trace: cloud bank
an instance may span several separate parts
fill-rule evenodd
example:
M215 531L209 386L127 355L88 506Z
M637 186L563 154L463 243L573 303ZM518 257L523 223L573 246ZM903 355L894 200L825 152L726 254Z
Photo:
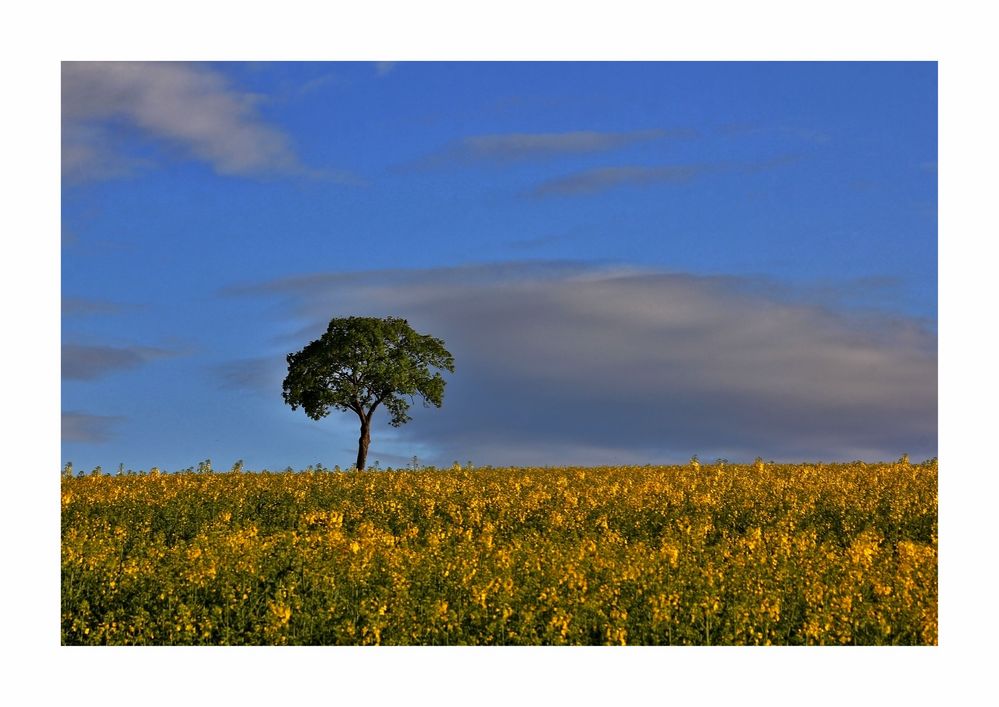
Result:
M935 337L914 320L883 313L839 311L798 300L761 280L535 262L448 268L319 274L252 285L233 292L279 297L304 327L287 345L294 351L321 333L332 315L404 316L419 331L442 337L456 358L457 372L450 378L442 410L415 410L414 421L395 433L399 450L409 443L431 450L438 463L469 459L491 464L639 463L683 460L695 452L703 457L801 459L894 458L906 451L915 457L936 455L937 365Z
M135 62L63 62L62 67L62 159L63 177L76 181L108 178L125 175L145 163L122 148L123 136L136 133L175 150L183 156L209 163L219 175L249 176L303 171L285 133L261 120L257 108L261 97L233 89L219 72L200 65L183 63Z

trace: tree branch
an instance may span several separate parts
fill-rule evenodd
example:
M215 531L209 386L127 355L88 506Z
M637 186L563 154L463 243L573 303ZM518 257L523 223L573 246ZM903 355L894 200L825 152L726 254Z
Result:
M376 398L376 399L369 409L367 413L367 420L369 424L374 411L386 396L388 394L384 394Z

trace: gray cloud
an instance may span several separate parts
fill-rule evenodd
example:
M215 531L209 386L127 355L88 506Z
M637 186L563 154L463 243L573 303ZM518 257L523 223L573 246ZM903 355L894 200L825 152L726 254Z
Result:
M671 165L673 166L649 167L632 166L595 168L546 181L534 188L530 193L537 197L591 194L607 190L624 185L640 185L662 183L684 183L707 172L708 167L700 165Z
M104 300L98 300L86 298L62 296L61 311L63 316L81 316L107 314L118 314L125 310L126 306L121 304Z
M755 123L727 123L716 126L715 132L725 137L740 138L765 135L789 138L803 143L824 144L830 142L831 136L823 130L810 127L787 125L767 125Z
M657 184L682 184L709 174L754 174L783 167L797 162L800 158L795 155L782 155L766 160L744 163L688 164L652 166L618 166L594 168L547 180L530 190L526 195L534 197L572 196L593 194L624 186L637 186Z
M176 352L153 347L135 346L120 347L65 344L62 347L62 378L70 380L92 380L114 373L139 367L152 360L176 355Z
M230 361L214 366L211 371L222 389L229 390L244 390L271 396L275 396L279 394L286 369L286 364L283 354L274 356L242 359Z
M936 454L937 370L936 337L910 318L879 313L858 314L804 302L763 282L748 278L698 276L556 262L306 276L246 287L240 291L281 296L306 327L289 351L321 333L331 315L405 316L415 328L444 338L457 361L441 410L415 410L414 422L396 432L398 442L433 449L439 463L471 458L478 463L582 463L679 460L697 452L704 457L802 459L893 458L906 451L914 456Z
M106 416L94 415L76 411L62 412L61 426L62 430L62 441L67 442L98 443L106 442L113 438L114 427L124 418L113 416Z
M554 133L520 133L492 134L466 137L421 160L416 166L422 168L489 162L500 163L544 159L561 156L589 154L609 151L638 143L672 137L677 138L691 137L697 134L687 130L643 130L645 131L620 132L577 131Z
M564 232L560 233L551 233L546 235L530 238L518 239L508 242L507 246L513 249L520 250L531 250L541 248L550 245L564 242L571 239L575 234L572 232Z
M260 118L257 109L261 97L233 89L219 72L195 64L147 62L66 62L62 63L63 176L72 180L101 179L125 175L148 162L127 156L120 146L122 136L132 131L178 150L183 156L210 163L219 174L243 176L303 171L286 135Z
M820 129L806 127L784 126L777 128L780 132L802 141L820 144L828 143L831 139L831 135Z

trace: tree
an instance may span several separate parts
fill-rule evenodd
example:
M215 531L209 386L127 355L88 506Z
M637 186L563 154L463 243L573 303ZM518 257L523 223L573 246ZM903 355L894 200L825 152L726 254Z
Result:
M404 318L349 317L332 319L325 334L296 353L287 355L288 373L283 384L283 398L294 410L301 406L310 418L318 420L326 416L331 408L355 412L361 421L356 468L363 471L369 444L371 419L379 405L384 405L391 415L390 425L397 427L411 420L407 413L415 395L422 397L424 406L441 406L445 384L440 372L431 373L431 368L454 372L454 360L440 339L415 332Z

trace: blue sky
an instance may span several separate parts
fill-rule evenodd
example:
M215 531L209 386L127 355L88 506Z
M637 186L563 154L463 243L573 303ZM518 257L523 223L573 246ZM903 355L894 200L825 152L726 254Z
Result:
M493 63L63 64L62 457L80 467L183 468L209 457L220 468L242 458L250 469L350 464L356 451L356 420L344 412L316 422L282 404L283 357L320 335L331 315L405 315L416 329L443 337L457 360L440 410L415 410L412 423L395 431L377 416L368 463L402 465L415 454L427 463L525 464L674 462L690 458L854 459L936 455L937 89L935 63Z

